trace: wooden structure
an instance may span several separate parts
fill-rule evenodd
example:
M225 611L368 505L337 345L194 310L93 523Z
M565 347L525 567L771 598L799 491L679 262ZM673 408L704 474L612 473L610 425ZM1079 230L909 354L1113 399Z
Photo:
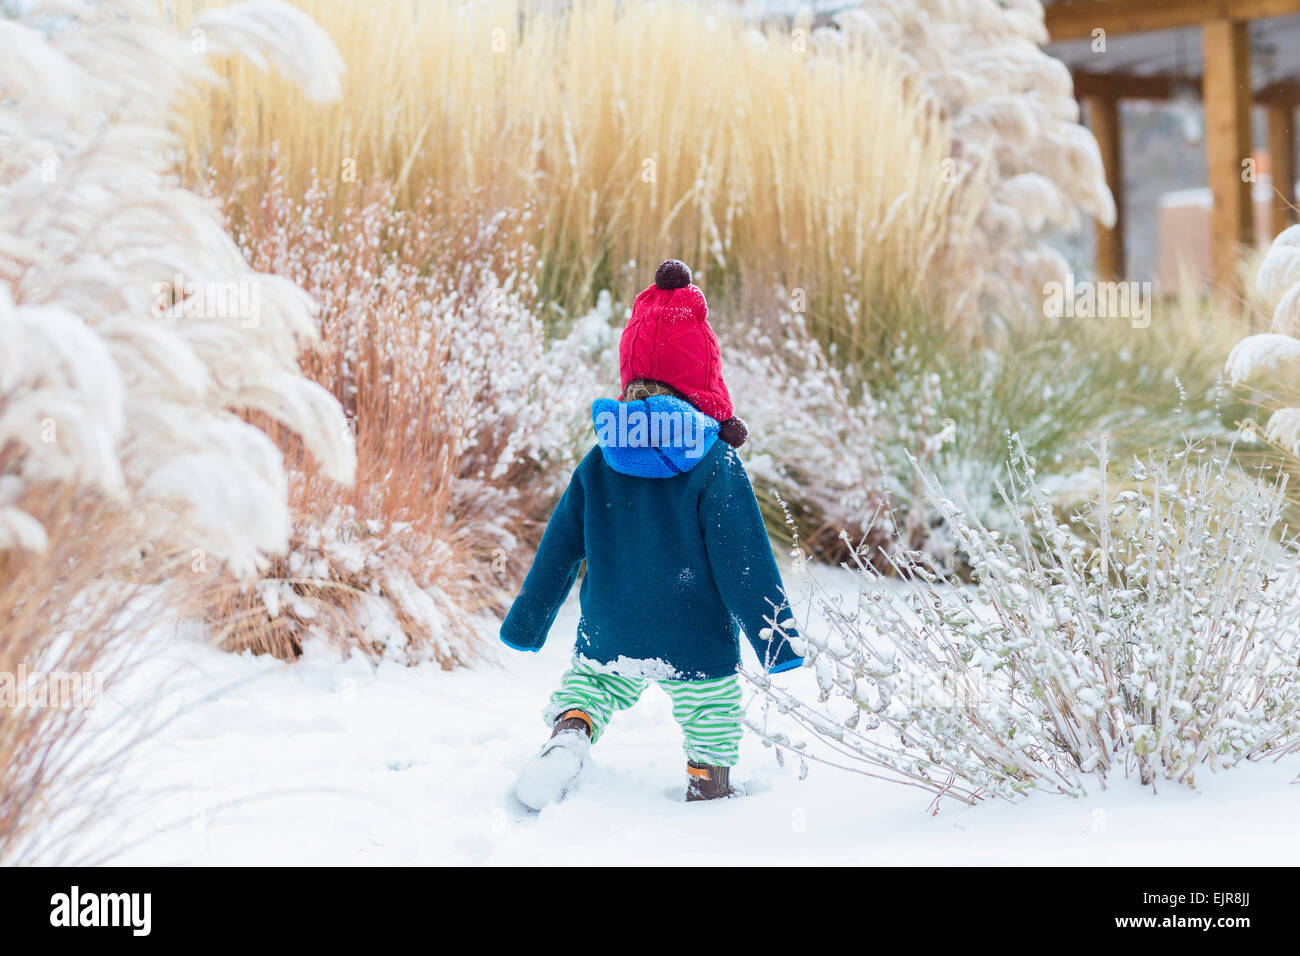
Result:
M1267 112L1267 143L1274 187L1273 222L1277 228L1296 221L1294 187L1297 175L1293 121L1300 102L1300 0L1045 0L1046 23L1052 42L1047 50L1071 67L1076 93L1099 145L1105 170L1119 213L1114 228L1097 227L1097 271L1102 277L1121 278L1125 275L1120 103L1123 99L1167 99L1189 89L1198 91L1203 105L1208 184L1212 192L1211 253L1214 286L1225 294L1237 294L1237 265L1242 245L1252 241L1252 111L1257 105ZM1252 70L1252 50L1269 50L1269 71Z

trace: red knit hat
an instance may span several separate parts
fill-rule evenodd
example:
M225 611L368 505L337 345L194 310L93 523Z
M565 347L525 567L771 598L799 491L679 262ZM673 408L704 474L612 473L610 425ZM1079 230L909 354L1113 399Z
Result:
M656 271L655 284L642 291L634 301L631 318L622 334L620 342L620 367L622 388L637 379L652 379L672 387L700 411L722 423L733 418L733 404L722 376L719 343L709 323L707 302L701 290L691 283L691 273L685 263L669 258Z

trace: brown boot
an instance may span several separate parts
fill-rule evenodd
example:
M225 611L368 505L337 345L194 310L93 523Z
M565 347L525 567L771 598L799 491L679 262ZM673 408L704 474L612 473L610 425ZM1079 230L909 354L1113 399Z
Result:
M736 792L729 784L729 775L730 767L706 765L687 760L688 784L686 798L687 802L707 800L729 797Z
M593 734L593 721L589 715L578 709L570 709L561 714L554 726L552 738L562 732L570 730L579 730L585 733L590 740Z
M578 779L587 762L593 727L591 719L586 713L576 709L567 711L557 719L551 737L536 756L523 767L516 781L515 796L524 805L536 810L563 799Z

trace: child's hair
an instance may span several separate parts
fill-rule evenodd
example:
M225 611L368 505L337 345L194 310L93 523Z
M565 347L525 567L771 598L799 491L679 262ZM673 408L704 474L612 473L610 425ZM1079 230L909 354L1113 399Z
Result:
M685 401L689 401L679 392L667 384L656 380L642 378L630 381L626 387L620 400L624 402L642 400L657 395L668 395ZM739 418L734 417L719 423L718 436L733 448L740 448L748 438L748 428L745 422Z
M624 390L622 401L632 401L643 400L649 397L659 395L668 395L682 400L683 396L680 393L668 385L655 380L642 378L630 381Z

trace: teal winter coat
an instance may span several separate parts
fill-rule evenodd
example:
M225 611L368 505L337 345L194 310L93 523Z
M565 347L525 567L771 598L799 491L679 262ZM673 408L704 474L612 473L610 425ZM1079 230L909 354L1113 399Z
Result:
M651 674L662 679L709 680L733 674L740 663L739 632L743 632L770 673L788 670L803 663L785 637L797 636L772 550L748 476L735 450L717 437L718 423L680 399L655 395L643 401L597 400L592 409L598 444L581 461L549 521L531 569L500 630L501 641L518 650L539 651L585 560L576 653L616 673Z

